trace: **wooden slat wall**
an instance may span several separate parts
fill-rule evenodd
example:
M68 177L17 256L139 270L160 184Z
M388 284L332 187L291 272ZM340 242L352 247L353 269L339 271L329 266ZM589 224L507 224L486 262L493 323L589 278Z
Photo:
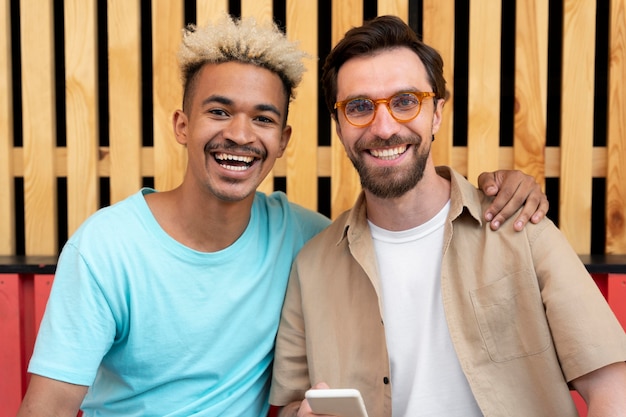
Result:
M306 71L297 92L296 100L291 104L288 123L292 126L293 131L291 140L286 152L282 159L286 164L285 174L287 178L286 188L291 199L312 210L316 210L318 206L318 155L317 148L318 126L317 121L319 117L328 117L327 113L319 116L316 104L318 100L318 82L319 78L316 59L318 47L318 14L316 2L311 1L287 0L286 7L286 30L290 39L299 41L301 48L309 54L311 58L305 61Z
M545 162L547 99L548 39L548 0L529 0L516 3L515 94L517 108L514 119L514 167L534 176L545 188Z
M54 84L53 17L52 0L31 1L21 0L20 5L21 70L22 78L22 115L23 137L25 244L27 253L40 254L56 253L57 217L55 163L53 156L56 143L56 117Z
M73 233L88 216L98 208L99 190L99 182L97 170L99 133L98 135L97 114L98 109L97 96L96 22L96 7L95 0L66 0L64 4L65 50L65 71L67 167L67 184L68 192L67 213L69 233Z
M499 152L500 88L500 43L492 41L499 38L501 31L501 4L497 2L479 1L470 1L468 92L468 156L467 175L469 180L475 183L479 174L486 170L491 171L496 169L499 165ZM473 22L482 22L474 25Z
M432 145L433 159L437 165L452 165L453 128L454 110L454 56L455 48L454 44L455 34L454 24L455 20L455 10L453 2L442 2L438 0L425 0L423 7L423 40L438 50L444 61L444 76L447 81L447 89L449 97L444 106L443 119L436 139Z
M13 142L12 101L13 94L12 77L12 62L10 49L11 35L10 9L8 1L4 1L0 6L0 191L0 212L0 254L15 253L16 246L14 237L15 233L14 192L12 146Z
M561 167L560 208L561 228L568 237L570 242L578 253L587 253L590 249L589 237L591 232L591 199L592 183L591 152L593 145L593 131L594 63L595 39L588 34L594 33L596 8L595 0L565 0L563 11L563 51L561 131Z
M141 117L142 105L141 99L140 56L140 7L139 0L107 0L108 26L108 64L109 86L109 128L111 203L117 202L138 190L142 184L140 158L142 139Z
M611 19L609 65L609 105L607 155L607 186L606 203L607 207L606 218L606 252L611 253L626 253L626 94L626 24L626 0L611 0Z
M516 167L533 175L544 185L547 178L559 177L559 198L551 203L551 212L558 214L560 227L580 254L590 252L592 224L605 226L605 253L626 253L626 42L626 0L610 0L608 103L606 146L593 146L596 8L595 0L563 0L560 136L560 146L547 146L546 129L548 117L548 11L550 0L516 1L515 66L515 114L513 146L500 146L500 83L501 53L513 46L500 44L503 2L469 1L468 16L457 16L456 1L424 0L327 0L320 9L315 1L284 0L284 10L273 10L279 2L268 0L240 0L240 14L264 19L278 14L284 16L287 34L312 56L288 118L294 132L288 149L261 188L271 192L277 179L284 179L290 200L316 210L321 199L329 202L331 218L352 205L360 188L358 177L347 157L326 112L318 114L319 53L331 45L318 45L320 38L334 44L350 28L361 23L366 13L395 14L408 21L409 16L419 15L424 40L438 49L444 58L450 96L444 111L444 122L433 146L435 162L451 165L475 183L479 171ZM176 187L184 174L186 158L184 149L176 143L171 132L172 111L181 106L182 95L175 57L188 6L193 3L197 22L201 25L229 10L229 0L152 0L151 5L151 32L146 43L141 11L147 2L136 0L64 0L63 25L55 21L53 0L0 0L0 255L17 254L16 235L23 236L23 252L29 255L57 255L59 235L69 235L100 205L103 191L111 204L135 192L149 178L159 190ZM467 145L454 145L453 138L456 104L454 76L467 71ZM606 178L606 212L591 214L593 177ZM98 51L98 12L106 3L108 51ZM152 107L143 101L145 65L152 66ZM457 39L469 39L468 62L455 62ZM65 102L65 129L57 130L57 95ZM107 75L108 108L102 109L98 95L103 74ZM58 202L57 178L67 178L67 202ZM321 176L331 178L329 195L320 195L318 180ZM469 19L469 33L457 33L456 19ZM64 46L54 42L54 33L64 27ZM151 47L152 62L142 61L142 48ZM19 7L19 34L11 18L14 8ZM64 56L64 74L55 74L60 56ZM65 146L56 145L58 131L65 131ZM152 137L144 139L146 120L152 124ZM109 178L110 189L100 190L100 178ZM19 36L20 51L13 51L12 36ZM24 189L13 190L15 178L23 179ZM318 146L319 137L326 137L330 145ZM16 62L20 62L19 80L13 72ZM24 206L15 211L15 203L23 198ZM109 126L97 125L105 119ZM330 125L328 133L319 129ZM56 230L61 223L67 230ZM13 129L17 119L20 129Z
M153 73L153 115L154 167L155 188L163 190L174 188L181 182L186 168L186 155L183 148L172 137L172 111L182 106L182 91L178 83L172 81L179 79L179 71L175 57L182 38L182 28L184 24L184 5L182 0L162 0L153 2L152 13L152 33L153 55L152 69Z

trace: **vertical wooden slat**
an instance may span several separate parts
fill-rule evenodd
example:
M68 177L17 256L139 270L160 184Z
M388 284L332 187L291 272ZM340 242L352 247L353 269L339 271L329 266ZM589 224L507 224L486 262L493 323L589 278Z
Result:
M141 123L140 74L140 9L138 0L108 0L109 83L110 127L109 132L110 156L111 164L110 169L111 203L115 203L136 192L141 186L141 162L140 155L142 139Z
M13 142L13 118L12 98L11 41L10 2L5 0L0 5L0 255L9 255L14 254L16 249L15 240L15 219L14 206L15 200L13 174L13 160L12 156Z
M594 0L565 0L563 7L563 36L561 138L560 203L559 226L578 254L590 253L592 170L591 160L593 141L595 33L595 24L596 6Z
M152 69L153 75L153 117L155 184L155 188L162 191L174 188L182 181L186 166L186 155L185 148L176 142L173 132L172 121L172 115L175 109L182 108L182 87L180 81L180 74L176 57L182 37L182 29L184 25L184 6L182 0L159 0L152 3L152 33L153 55Z
M433 47L441 54L444 64L444 76L446 80L449 97L444 107L442 124L431 149L435 165L452 165L453 128L454 108L454 62L455 16L455 3L450 1L430 0L424 0L423 7L423 41Z
M608 118L607 159L606 232L606 253L626 253L626 97L626 24L626 0L612 0L610 12L609 89Z
M409 5L409 0L378 0L377 5L377 13L379 16L384 15L394 15L399 17L408 23Z
M547 87L548 0L530 0L516 3L515 94L516 107L514 119L515 126L514 135L514 167L523 171L532 176L545 188L545 159L544 152L546 141Z
M86 218L98 209L99 202L99 182L97 173L98 153L97 97L96 78L97 74L96 43L96 6L94 0L68 0L64 1L65 37L66 119L67 127L66 132L67 155L68 232L70 236Z
M475 183L480 172L496 170L499 164L499 136L500 102L501 15L502 7L501 2L471 1L470 6L468 108L468 179Z
M305 59L306 71L302 81L296 92L297 97L290 106L289 122L293 130L291 140L284 157L287 163L287 190L290 200L312 210L317 210L318 204L317 159L318 129L318 87L319 79L316 60L318 45L318 14L316 2L303 2L295 0L287 0L286 27L287 35L290 40L299 42L299 47L306 52L312 59ZM328 117L327 113L323 113L323 117Z
M257 21L262 22L266 20L271 20L273 16L273 4L272 0L241 0L241 11L242 17L253 16Z
M335 131L335 121L332 122L331 143L331 217L334 218L338 215L352 206L357 196L361 189L360 182L358 175L352 164L346 155L344 148ZM333 46L344 36L345 32L355 26L362 25L363 7L362 0L332 0L332 33L331 37Z
M56 143L55 105L53 47L53 21L52 0L36 1L22 0L20 4L22 83L22 100L24 161L25 243L27 255L55 255L57 251L57 187L54 164L54 151Z
M196 20L198 25L201 26L205 25L209 22L215 20L216 18L224 13L228 12L228 0L196 0ZM191 23L190 21L185 23Z
M254 17L259 22L264 22L272 19L272 0L241 0L242 17ZM272 169L268 174L257 189L262 192L269 193L274 190L274 172Z

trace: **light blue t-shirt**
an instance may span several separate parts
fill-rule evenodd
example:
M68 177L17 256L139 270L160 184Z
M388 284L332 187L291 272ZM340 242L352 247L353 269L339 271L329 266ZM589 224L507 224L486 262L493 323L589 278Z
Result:
M90 386L82 407L86 416L266 416L269 408L267 400L274 343L289 272L293 258L306 241L328 225L329 220L319 214L290 203L283 193L256 194L249 224L242 236L228 248L214 253L197 252L175 241L158 225L142 196L155 190L144 189L124 201L99 211L88 219L65 245L59 260L52 290L28 372L71 383Z

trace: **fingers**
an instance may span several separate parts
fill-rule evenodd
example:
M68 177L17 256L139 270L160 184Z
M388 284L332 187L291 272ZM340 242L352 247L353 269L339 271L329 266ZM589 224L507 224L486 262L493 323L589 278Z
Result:
M521 207L522 209L512 225L516 231L521 231L529 221L537 223L543 219L548 211L549 205L546 195L542 192L541 187L534 178L519 171L506 171L502 170L491 173L483 173L479 179L479 183L484 192L486 187L495 187L499 189L492 203L485 212L485 219L490 222L490 229L496 230L508 219L514 215Z
M478 183L479 187L485 194L489 196L493 196L497 194L499 187L495 176L496 172L484 172L479 175L478 179Z

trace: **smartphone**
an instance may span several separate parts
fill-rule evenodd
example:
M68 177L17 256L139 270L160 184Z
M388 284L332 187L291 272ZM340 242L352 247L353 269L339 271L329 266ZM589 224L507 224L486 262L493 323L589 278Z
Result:
M305 396L313 412L317 414L326 414L341 417L368 417L364 403L360 393L357 389L311 389L306 392Z

